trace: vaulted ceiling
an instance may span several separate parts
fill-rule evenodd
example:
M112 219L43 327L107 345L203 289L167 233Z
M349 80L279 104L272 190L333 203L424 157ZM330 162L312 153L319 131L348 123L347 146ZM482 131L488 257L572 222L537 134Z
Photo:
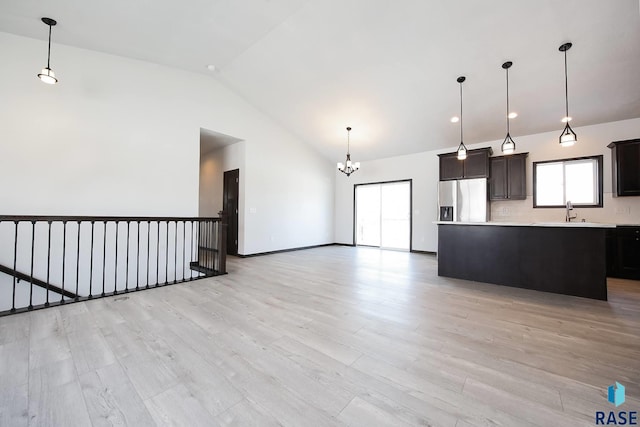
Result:
M98 2L75 0L22 0L0 2L0 31L46 40L46 28L38 19L46 15L60 21L54 32L54 43L65 44L210 74L331 160L342 160L346 146L346 126L352 126L351 151L358 161L458 145L459 127L448 120L459 111L459 88L455 78L464 74L464 110L465 144L504 138L505 130L505 74L500 64L511 59L510 82L511 108L520 115L511 122L513 136L563 129L560 120L564 115L564 59L557 47L570 40L574 46L568 53L570 112L576 126L640 117L640 18L638 0L494 0L490 2L473 0L439 1L407 0L181 0L113 0ZM215 65L216 71L209 71L206 65Z

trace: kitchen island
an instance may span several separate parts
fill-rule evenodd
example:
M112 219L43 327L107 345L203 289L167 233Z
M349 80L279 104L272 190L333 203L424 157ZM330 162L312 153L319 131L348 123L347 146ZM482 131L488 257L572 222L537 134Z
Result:
M470 223L438 221L438 275L448 277L603 300L607 300L606 265L606 230L616 225L589 223L534 223L530 224L490 222L484 223Z

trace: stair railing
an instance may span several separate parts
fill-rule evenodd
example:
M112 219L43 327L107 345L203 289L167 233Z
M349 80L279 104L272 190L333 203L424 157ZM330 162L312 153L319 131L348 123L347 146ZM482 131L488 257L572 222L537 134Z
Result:
M185 282L226 273L226 223L223 218L170 217L32 216L0 216L0 316L10 314Z

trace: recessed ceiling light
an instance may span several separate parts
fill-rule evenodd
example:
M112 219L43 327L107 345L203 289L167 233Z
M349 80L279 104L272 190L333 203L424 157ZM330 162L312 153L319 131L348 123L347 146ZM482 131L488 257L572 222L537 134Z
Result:
M214 65L207 65L207 69L210 71L214 72L218 70L216 66Z
M566 123L572 120L572 117L568 116L564 117L561 121L562 123Z
M514 112L512 112L508 114L508 118L510 119L514 119L514 118L518 117L518 113Z
M457 116L455 116L450 119L451 123L457 123L459 121L459 117Z

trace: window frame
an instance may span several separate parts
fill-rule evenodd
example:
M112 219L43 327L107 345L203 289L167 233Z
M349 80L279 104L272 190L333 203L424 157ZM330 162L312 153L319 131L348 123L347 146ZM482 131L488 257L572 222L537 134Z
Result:
M537 164L560 163L564 163L583 160L595 160L596 164L597 178L596 176L597 196L597 203L593 204L578 204L572 203L573 207L578 208L603 208L603 155L594 155L592 156L588 156L541 161L533 162L533 180L532 184L533 190L533 208L566 208L566 205L541 205L537 204Z
M405 252L414 252L413 247L413 178L408 179L404 179L385 181L367 182L355 184L353 186L353 194L352 239L353 243L350 245L355 247L359 246L368 247L365 245L361 245L357 244L357 188L361 186L374 185L379 185L403 183L409 183L409 249ZM371 247L378 248L384 250L393 250L406 251L403 249L389 248L382 246L368 246Z

